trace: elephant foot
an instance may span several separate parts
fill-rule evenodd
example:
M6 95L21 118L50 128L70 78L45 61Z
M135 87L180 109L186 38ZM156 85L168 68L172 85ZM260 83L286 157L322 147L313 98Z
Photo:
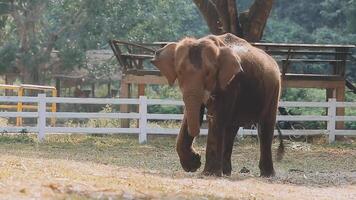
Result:
M202 173L202 175L207 176L212 176L221 177L223 175L222 170L206 170L204 169Z
M260 176L263 177L267 177L265 178L270 177L274 177L275 175L275 171L274 170L270 171L266 171L260 170Z
M214 176L221 177L223 175L223 171L220 166L215 165L217 164L211 165L210 166L207 162L205 166L205 167L202 173L203 175L208 176Z
M230 162L226 161L225 160L223 167L223 174L226 176L231 176L231 171L232 169L231 164L231 160Z
M275 171L273 167L273 164L264 165L260 164L260 176L263 177L271 177L275 176Z
M229 171L223 171L223 175L226 176L231 176L231 170Z
M187 155L180 157L180 161L181 165L184 170L184 171L189 172L194 172L198 170L196 169L199 169L201 165L201 157L198 153L192 152L187 156Z

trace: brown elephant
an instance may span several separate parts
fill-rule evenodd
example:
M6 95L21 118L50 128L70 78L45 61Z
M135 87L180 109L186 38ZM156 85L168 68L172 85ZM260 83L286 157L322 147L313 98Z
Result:
M157 51L152 62L167 79L171 86L177 78L185 106L183 122L177 140L177 150L183 170L191 172L195 171L201 166L200 156L194 149L192 145L194 139L199 133L205 106L208 110L207 114L209 125L206 153L206 161L203 174L221 176L222 174L231 175L231 157L233 142L239 127L252 123L258 123L258 134L260 141L260 158L259 165L261 176L273 176L275 172L273 166L271 147L274 133L277 109L281 86L280 72L276 61L263 51L250 45L247 41L231 34L226 34L218 36L210 35L200 39L186 38L176 43L170 43ZM281 141L279 152L283 151L283 145Z

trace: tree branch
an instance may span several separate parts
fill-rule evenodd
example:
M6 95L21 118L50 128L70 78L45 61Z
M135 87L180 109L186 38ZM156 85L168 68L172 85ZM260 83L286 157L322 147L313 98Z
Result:
M221 23L217 9L214 3L210 0L193 0L193 1L196 5L200 11L206 21L211 33L218 35L226 32L223 27L222 23Z
M227 12L229 16L230 20L230 32L233 34L238 36L242 38L244 37L243 33L243 29L242 29L238 15L238 10L236 4L236 0L227 0L228 12Z
M216 0L212 1L214 2L216 9L217 10L219 19L223 27L225 33L226 32L231 32L230 20L230 16L228 14L228 5L227 0Z
M82 15L84 10L84 5L82 5L80 9L73 15L70 16L74 16L69 20L63 20L67 22L66 23L56 31L51 33L48 40L46 47L46 51L44 53L48 55L51 53L54 47L54 45L58 38L60 34L71 27L75 26L81 23L82 18L83 19Z
M273 0L255 0L251 7L250 8L247 12L241 13L240 18L245 37L248 41L253 42L259 41L262 37L264 29L265 26L273 5Z

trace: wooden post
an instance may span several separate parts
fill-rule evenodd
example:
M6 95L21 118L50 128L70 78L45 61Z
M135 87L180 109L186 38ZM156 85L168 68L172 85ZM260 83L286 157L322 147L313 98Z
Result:
M5 84L8 85L9 84L8 81L8 76L9 75L5 74ZM10 95L9 91L10 90L5 89L5 96L10 96L9 93Z
M138 84L138 97L143 96L145 96L145 84Z
M336 89L336 101L340 102L344 102L345 100L345 85L343 85L337 88ZM344 116L345 114L345 108L343 107L339 108L337 108L336 111L336 115L339 116ZM345 125L346 124L342 121L338 121L340 122L336 122L336 129L344 129Z
M138 93L137 97L140 98L141 96L145 96L145 84L138 84L138 86L137 93ZM137 127L139 126L139 122L138 120ZM138 112L140 108L137 108L137 110Z
M327 88L326 91L326 101L327 101L332 98L335 98L336 96L336 89L332 88Z
M56 103L52 103L51 108L51 112L54 113L57 111L57 105ZM57 118L53 117L51 119L51 124L54 128L56 124L56 119ZM55 89L53 90L52 91L52 97L57 97L57 90Z
M92 93L92 98L95 98L95 83L92 83L91 87Z
M328 88L326 94L326 96L327 100L333 98L337 98L335 99L339 102L344 102L345 100L345 89L344 85L341 85L336 88ZM339 116L344 116L345 114L345 108L343 107L336 109L336 114ZM336 122L336 129L344 129L344 123L345 122L340 121Z
M57 92L57 97L60 97L61 95L61 79L60 78L56 78L56 82L55 80L56 84L56 87L55 85ZM57 110L60 110L60 104L57 104L56 107Z
M128 83L124 80L124 76L123 79L121 82L120 94L119 97L122 98L128 98L129 94L129 87ZM121 128L129 128L129 120L127 119L121 119ZM120 106L120 112L123 113L127 113L128 111L128 105L123 104L121 105Z
M23 106L22 102L19 101L17 105L17 112L22 112L23 110ZM23 122L22 117L17 117L17 120L16 125L18 126L22 126ZM18 92L18 97L22 97L23 95L23 89L24 88L20 87L17 92Z
M140 117L139 122L139 127L140 131L139 136L139 143L142 144L147 142L147 97L145 96L140 96L139 99L139 113Z
M112 97L111 90L111 83L110 81L107 85L107 90L108 88L107 93L107 97Z
M329 143L331 143L335 141L335 128L336 120L335 122L336 116L336 100L337 99L333 98L328 100L329 104L328 111L329 120L327 126L327 128L329 132Z
M347 55L348 54L344 52L349 52L349 48L344 47L342 48L336 48L335 51L336 52L335 56L335 60L337 60L337 61L334 65L334 70L335 74L340 76L345 77L346 65Z
M43 141L45 136L46 120L46 94L44 93L40 94L38 94L39 101L38 102L38 123L37 121L38 127L38 139L41 143Z

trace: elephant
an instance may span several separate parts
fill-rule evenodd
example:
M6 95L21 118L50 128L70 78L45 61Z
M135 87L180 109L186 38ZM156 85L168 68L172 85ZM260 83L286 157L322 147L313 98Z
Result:
M231 157L234 139L239 128L252 123L258 123L258 135L260 143L260 158L259 163L260 175L264 177L275 176L275 171L273 165L271 148L274 135L274 128L276 120L277 109L281 88L281 78L278 65L275 60L262 50L253 46L245 40L232 34L228 33L221 35L209 35L199 39L187 37L177 42L173 42L156 51L151 63L156 66L171 86L177 79L185 107L183 121L177 139L176 149L183 169L188 172L195 172L201 165L201 157L193 147L194 138L199 135L205 108L207 108L208 130L206 153L206 162L202 174L216 176L231 175L232 168L231 163ZM280 143L278 151L280 157L284 152L283 143L280 137Z

